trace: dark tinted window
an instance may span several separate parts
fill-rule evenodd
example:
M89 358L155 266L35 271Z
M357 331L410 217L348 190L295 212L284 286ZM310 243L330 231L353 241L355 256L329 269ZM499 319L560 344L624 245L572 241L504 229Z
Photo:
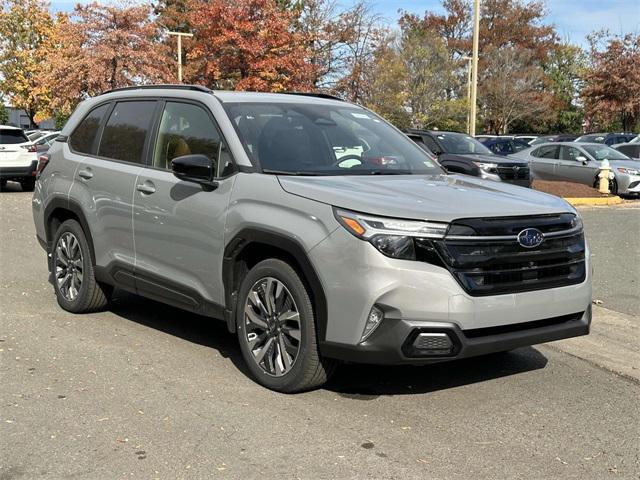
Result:
M172 159L183 155L204 154L214 162L218 161L221 139L216 127L207 113L203 108L192 104L168 102L165 107L161 120L155 147L153 162L153 167L170 169Z
M79 124L71 135L69 141L71 149L79 153L90 154L94 154L93 148L95 137L103 117L108 109L109 104L103 105L91 111L80 124Z
M156 103L155 101L132 101L117 103L106 124L101 138L98 156L135 163L143 163L143 152L145 140L150 127Z
M441 153L442 150L432 138L428 136L424 136L426 137L423 137L426 145L427 145L428 149L435 153Z
M22 130L12 129L0 129L0 144L18 144L28 142L30 141L28 139Z
M517 140L512 142L512 147L515 152L517 152L530 148L529 144L523 141L519 141Z
M626 155L632 158L639 158L640 156L640 145L636 144L631 144L627 145L624 145L617 147L617 150Z
M553 159L557 158L557 154L558 146L550 145L540 147L531 153L532 156L540 158L548 158Z

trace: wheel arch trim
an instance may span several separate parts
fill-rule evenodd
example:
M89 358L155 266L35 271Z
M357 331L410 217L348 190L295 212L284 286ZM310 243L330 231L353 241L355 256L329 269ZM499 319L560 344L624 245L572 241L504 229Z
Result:
M317 334L319 342L323 342L326 336L327 320L327 302L320 278L317 273L303 246L295 239L278 232L266 229L252 227L243 229L236 234L226 245L224 252L222 273L225 292L225 318L230 331L235 331L235 317L237 297L237 292L234 287L238 279L234 278L237 259L248 246L254 243L264 244L282 251L294 259L304 276L303 280L309 285L315 309Z

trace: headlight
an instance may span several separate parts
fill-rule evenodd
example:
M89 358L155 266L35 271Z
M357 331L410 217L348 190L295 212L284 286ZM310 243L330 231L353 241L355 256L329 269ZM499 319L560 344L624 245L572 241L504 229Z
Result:
M403 259L415 259L415 249L414 238L433 238L440 239L444 237L449 225L445 223L376 217L338 209L334 209L335 216L341 225L356 237L368 241L382 253L388 257Z
M495 173L497 170L498 165L495 163L475 162L473 162L476 166L485 171Z
M582 219L578 213L577 212L574 218L571 223L571 228L578 228L582 229L583 228L583 224Z
M625 174L634 175L640 175L640 170L636 169L627 168L623 167L617 167L618 172Z

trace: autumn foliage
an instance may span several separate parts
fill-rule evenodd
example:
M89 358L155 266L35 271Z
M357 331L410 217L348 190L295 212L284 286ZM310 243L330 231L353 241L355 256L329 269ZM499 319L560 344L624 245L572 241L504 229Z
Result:
M293 13L278 9L273 0L248 0L233 2L222 0L193 2L190 23L195 34L195 39L188 60L192 63L188 75L192 82L201 83L218 88L264 91L309 90L315 69L307 60L309 53L304 45L304 36L292 30Z
M319 91L333 94L376 110L399 126L466 130L468 106L467 94L468 57L471 53L472 0L442 0L442 9L419 14L402 12L397 26L388 26L375 12L372 0L342 2L323 0L154 0L153 5L138 3L117 4L113 2L80 4L71 13L52 16L45 0L5 0L0 3L0 98L26 110L32 122L51 115L63 119L85 98L113 88L141 84L178 82L176 40L167 31L191 32L193 36L182 41L183 81L221 89L268 91ZM481 0L478 102L478 129L493 133L567 131L580 132L584 121L592 128L633 130L640 127L640 42L638 34L614 36L603 33L591 35L591 51L560 40L554 26L546 22L544 2L537 0Z

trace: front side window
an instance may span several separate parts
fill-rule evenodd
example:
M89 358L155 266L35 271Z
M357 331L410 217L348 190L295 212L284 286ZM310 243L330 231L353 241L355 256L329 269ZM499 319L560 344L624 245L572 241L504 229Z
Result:
M443 170L416 144L376 115L363 109L347 105L326 105L295 103L251 103L240 102L223 104L249 157L258 163L266 173L275 173L311 175L423 174L443 174Z
M193 104L174 102L167 102L162 115L154 150L153 167L167 169L171 169L171 160L179 156L197 154L205 155L214 162L216 176L225 176L233 171L233 164L216 126L209 115L203 108Z
M143 154L146 137L149 130L156 104L156 101L128 101L117 103L114 108L104 128L100 141L98 156L135 163L144 163Z
M576 158L580 156L584 156L577 148L563 145L560 148L559 160L563 160L572 161L576 161Z
M93 149L95 138L103 118L108 109L109 105L105 104L94 109L83 119L70 136L69 143L72 150L78 153L85 154L93 154L95 153Z

